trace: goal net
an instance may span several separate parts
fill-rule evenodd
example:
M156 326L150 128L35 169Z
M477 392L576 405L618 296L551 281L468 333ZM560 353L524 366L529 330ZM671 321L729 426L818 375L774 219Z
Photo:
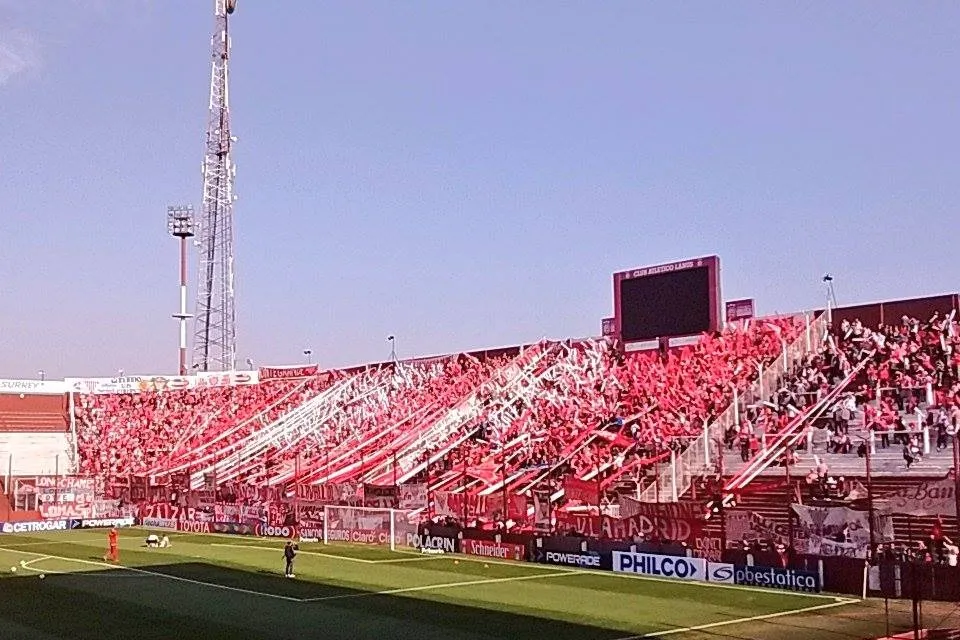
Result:
M377 546L387 546L392 550L408 545L408 536L415 536L417 532L416 524L410 522L408 511L394 509L344 506L324 506L323 544L339 543L367 544Z

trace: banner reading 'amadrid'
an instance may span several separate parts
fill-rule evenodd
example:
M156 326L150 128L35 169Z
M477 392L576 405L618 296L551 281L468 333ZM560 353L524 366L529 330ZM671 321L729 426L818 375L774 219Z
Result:
M634 513L628 517L620 518L605 517L601 519L595 515L586 516L557 513L557 519L559 526L572 528L582 535L590 537L604 537L612 539L629 540L641 534L648 539L667 540L686 544L697 557L717 561L721 559L722 541L719 535L714 535L704 531L703 507L695 504L663 504L637 503L630 506Z

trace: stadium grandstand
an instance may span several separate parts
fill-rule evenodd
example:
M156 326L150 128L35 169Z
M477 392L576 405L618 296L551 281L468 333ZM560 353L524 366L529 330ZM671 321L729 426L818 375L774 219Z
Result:
M453 520L459 524L509 530L572 528L618 536L614 523L638 505L716 499L724 508L758 499L783 505L784 497L857 501L869 476L878 506L906 485L944 480L954 467L954 442L960 413L955 295L777 317L737 320L678 345L628 351L616 336L540 343L511 348L375 364L341 371L321 371L316 367L284 367L191 376L135 376L55 382L8 381L0 399L0 458L4 463L8 519L94 515L91 504L73 507L60 495L52 502L34 501L37 476L76 476L95 480L98 504L146 505L171 511L237 499L399 505L401 500L423 520ZM784 530L791 519L787 509L752 508L768 515L770 530ZM914 516L918 531L940 512ZM905 537L906 521L897 516L895 537Z
M614 275L615 316L602 322L605 335L329 370L310 365L179 375L0 381L0 464L5 465L0 511L6 532L135 523L185 536L213 533L287 538L346 546L349 562L396 562L390 557L349 556L355 545L470 555L659 575L662 558L683 558L709 574L701 579L759 586L753 566L794 581L778 589L903 597L918 593L940 601L960 598L960 588L952 573L932 573L922 589L902 572L920 561L932 572L957 571L960 390L958 294L754 318L751 300L720 305L718 282L692 297L684 287L670 286L677 296L651 294L658 280L697 270L713 280L718 262L703 259ZM64 562L72 574L82 558L6 547L0 553L34 555L21 568L38 573L35 562ZM136 570L222 589L225 578ZM669 327L654 307L687 309ZM265 586L267 596L310 602L343 596L281 597ZM479 583L524 580L538 575L481 579ZM236 555L273 547L239 546ZM178 543L213 548L185 537ZM247 554L223 561L249 563ZM841 598L828 607L857 602Z

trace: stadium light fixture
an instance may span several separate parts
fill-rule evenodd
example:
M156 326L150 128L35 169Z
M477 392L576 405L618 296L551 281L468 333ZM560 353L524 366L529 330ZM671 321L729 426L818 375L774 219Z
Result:
M179 374L184 377L188 372L186 359L187 347L187 320L193 316L187 312L187 246L188 238L192 238L195 234L194 227L194 214L192 206L188 205L168 206L167 214L168 233L179 240L179 290L180 304L178 313L173 314L174 318L178 320L179 335L178 350Z
M313 355L312 349L303 349L303 354L307 360L308 365L312 364L312 353Z

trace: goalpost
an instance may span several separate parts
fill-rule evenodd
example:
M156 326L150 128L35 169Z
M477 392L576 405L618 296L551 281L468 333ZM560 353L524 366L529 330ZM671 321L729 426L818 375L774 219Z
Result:
M417 524L410 522L409 511L387 508L340 506L324 505L323 544L339 543L365 544L375 546L388 546L393 552L399 547L413 546L411 540L415 538L417 531Z

